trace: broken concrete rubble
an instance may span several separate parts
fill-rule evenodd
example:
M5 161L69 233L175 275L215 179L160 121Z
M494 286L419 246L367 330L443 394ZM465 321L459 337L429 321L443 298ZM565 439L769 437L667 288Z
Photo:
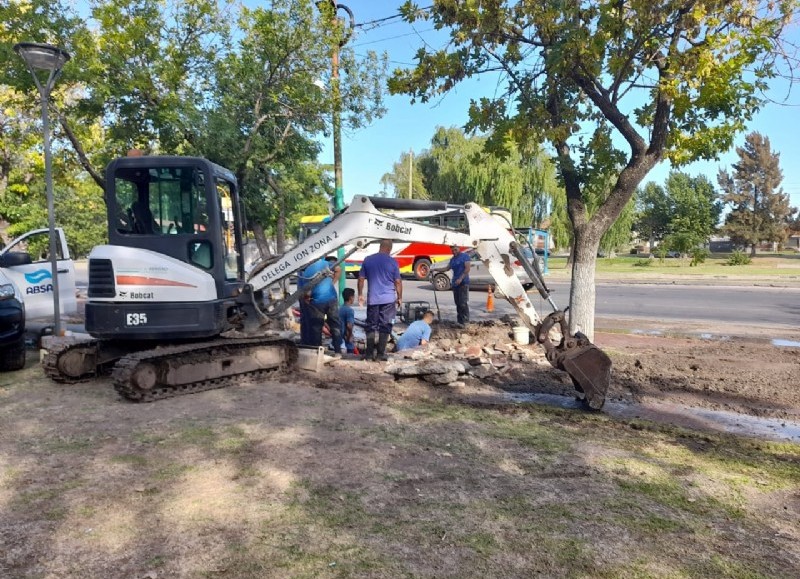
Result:
M391 360L386 365L385 372L399 376L420 376L440 374L447 374L453 372L457 375L465 371L463 362L459 360L442 361L438 360L425 360L417 362L411 361L399 361Z
M477 378L482 380L487 378L495 374L496 371L491 365L488 364L484 365L476 366L470 369L469 374Z
M485 380L512 372L516 363L541 363L547 365L543 350L535 346L519 345L514 343L509 332L509 325L495 321L472 324L465 329L446 322L435 323L430 343L426 346L393 354L382 370L398 379L414 377L436 385L447 385L462 384L465 378Z
M459 372L455 370L452 370L442 374L429 374L422 376L423 380L433 384L440 385L444 385L449 384L457 380L459 376Z

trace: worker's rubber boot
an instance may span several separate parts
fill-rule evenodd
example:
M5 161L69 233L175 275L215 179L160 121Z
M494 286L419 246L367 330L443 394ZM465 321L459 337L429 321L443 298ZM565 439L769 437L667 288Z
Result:
M366 350L362 356L362 360L370 361L374 360L375 356L375 346L376 346L374 333L370 332L367 336L366 341Z
M391 335L384 333L380 333L377 348L377 359L380 361L387 361L386 348L388 340Z

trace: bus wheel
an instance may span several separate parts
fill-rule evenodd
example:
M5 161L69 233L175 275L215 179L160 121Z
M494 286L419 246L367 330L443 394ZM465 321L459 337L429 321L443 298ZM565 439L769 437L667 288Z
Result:
M415 277L419 280L423 280L428 278L430 271L431 262L427 259L421 258L414 263L413 270Z

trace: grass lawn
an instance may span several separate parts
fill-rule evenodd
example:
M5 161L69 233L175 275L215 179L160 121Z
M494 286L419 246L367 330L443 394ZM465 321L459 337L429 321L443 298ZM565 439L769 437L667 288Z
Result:
M691 266L691 258L647 258L625 255L609 258L598 258L596 269L598 276L609 275L619 275L625 277L646 277L663 275L700 277L704 276L723 277L769 277L790 280L795 279L800 280L800 253L787 253L785 254L757 254L748 265L729 265L730 254L713 254L702 264ZM550 257L548 264L549 274L555 277L568 276L567 259L563 257Z
M613 421L606 416L533 407L475 407L401 395L395 399L286 382L230 388L144 405L119 402L107 381L66 387L47 382L35 366L0 387L0 577L93 577L280 578L397 577L755 578L800 576L800 446L704 434L634 422Z

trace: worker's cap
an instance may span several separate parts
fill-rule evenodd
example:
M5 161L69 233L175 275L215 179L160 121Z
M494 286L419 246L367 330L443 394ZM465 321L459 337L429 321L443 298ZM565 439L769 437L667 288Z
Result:
M460 246L456 244L450 244L450 247L451 249L454 248L458 249Z

